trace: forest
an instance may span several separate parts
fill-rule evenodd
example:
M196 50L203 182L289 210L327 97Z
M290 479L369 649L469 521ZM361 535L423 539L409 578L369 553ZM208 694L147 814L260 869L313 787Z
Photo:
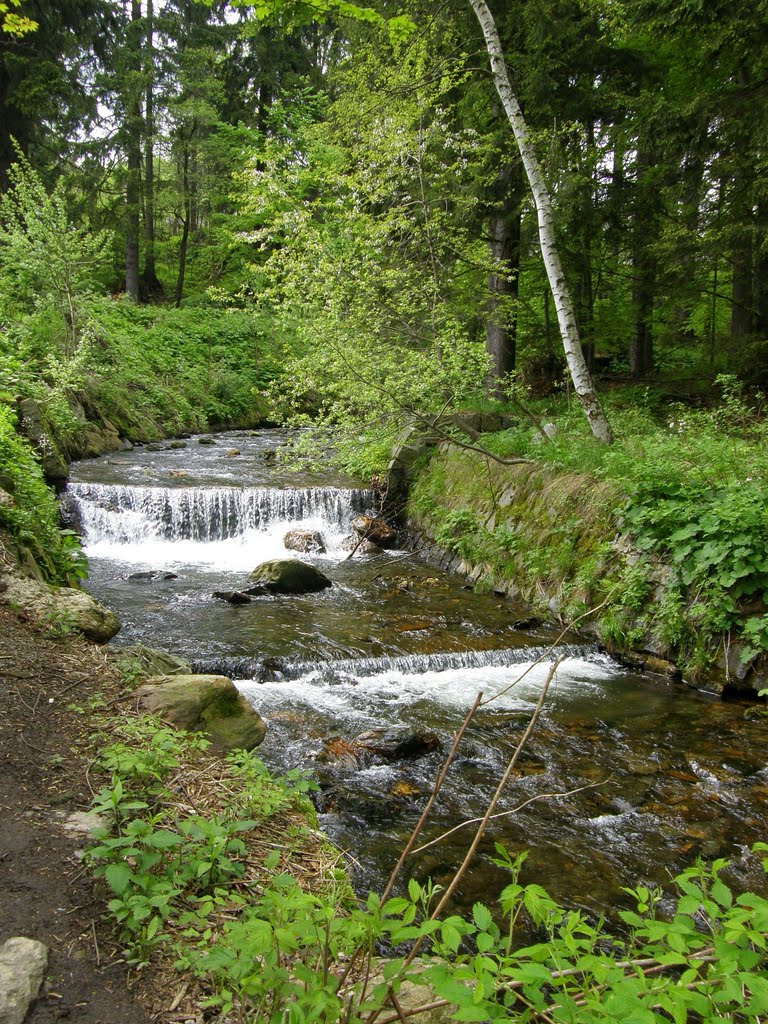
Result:
M516 596L558 629L589 620L602 647L699 687L764 703L768 673L768 0L739 5L725 0L374 0L5 0L0 3L0 550L53 586L78 586L88 571L77 532L62 526L58 499L74 460L207 432L286 427L285 465L315 469L331 464L382 494L393 445L424 436L403 514L489 597ZM94 804L113 823L88 854L132 969L160 962L193 976L215 1019L282 1022L430 1020L435 1008L456 1020L683 1022L767 1019L768 906L715 852L674 875L671 897L645 878L628 880L611 922L549 895L516 854L498 844L488 858L511 879L492 912L481 902L460 913L424 877L360 904L333 865L329 890L308 893L277 869L278 855L258 847L266 874L251 874L240 835L282 814L311 814L308 779L294 773L275 780L245 754L211 766L205 741L140 721L98 722L103 782ZM178 776L215 775L225 803L180 824ZM420 948L435 954L425 971L435 1005L404 1012L396 997ZM355 965L376 949L401 955L354 998ZM49 622L53 639L68 639L69 623ZM131 686L144 669L121 668Z

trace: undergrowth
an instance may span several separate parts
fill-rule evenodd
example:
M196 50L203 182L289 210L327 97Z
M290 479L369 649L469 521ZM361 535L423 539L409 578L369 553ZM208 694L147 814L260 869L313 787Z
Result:
M39 462L28 443L16 433L16 418L8 407L0 402L0 489L4 494L0 493L0 527L20 557L27 550L49 583L72 584L85 575L85 565L78 538L72 532L60 529L58 505L53 492L45 483Z

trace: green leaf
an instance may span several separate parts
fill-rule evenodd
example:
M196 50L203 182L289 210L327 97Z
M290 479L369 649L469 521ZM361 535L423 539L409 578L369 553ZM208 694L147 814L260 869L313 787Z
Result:
M133 873L131 869L126 863L110 864L104 872L104 876L112 891L119 895L123 894L128 887L132 877Z
M493 924L492 916L489 910L482 903L474 903L472 911L473 919L478 928L483 931L488 931Z

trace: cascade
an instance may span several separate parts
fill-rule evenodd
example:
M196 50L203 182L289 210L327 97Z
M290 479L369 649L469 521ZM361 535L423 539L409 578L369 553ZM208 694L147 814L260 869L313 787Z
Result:
M331 659L319 666L317 661L301 661L289 662L282 659L268 659L227 657L194 660L193 665L194 671L217 674L223 674L240 681L259 679L280 680L297 680L318 672L332 676L346 675L363 678L389 673L396 673L409 676L437 672L451 672L462 669L499 668L527 664L544 657L550 662L557 658L585 659L598 653L597 644L561 644L554 648L529 646L516 648L400 655L368 658Z
M277 524L296 525L309 521L319 521L335 531L348 533L352 518L359 513L370 512L375 502L374 492L366 489L322 488L148 487L87 483L69 483L66 494L68 503L81 524L89 543L107 542L130 545L153 539L173 541L190 540L204 543L239 537L252 530L263 530Z

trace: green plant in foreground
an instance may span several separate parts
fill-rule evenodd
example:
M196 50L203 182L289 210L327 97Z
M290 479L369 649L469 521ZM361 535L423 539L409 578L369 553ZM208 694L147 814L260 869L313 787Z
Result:
M220 812L194 815L174 803L158 777L175 770L172 760L195 754L195 742L182 734L168 735L150 718L123 727L127 740L104 752L105 762L114 765L113 781L97 796L96 807L109 814L111 827L98 832L87 859L110 892L109 911L118 922L128 961L141 966L161 947L181 971L194 972L209 993L208 1005L224 1016L234 1014L246 1024L360 1024L374 1013L382 1024L401 1020L395 999L406 979L422 986L424 1004L451 1005L451 1019L462 1021L657 1024L762 1024L768 1017L768 900L754 893L735 893L725 880L726 861L697 862L674 878L667 893L641 884L625 889L634 908L619 911L620 929L612 930L579 911L559 905L542 886L519 881L525 854L511 854L497 845L496 863L511 875L495 906L476 903L468 914L433 915L434 886L411 879L405 893L383 901L372 892L362 904L340 905L335 897L305 891L291 875L278 873L279 851L266 855L257 882L242 883L244 859L256 821L239 817L243 801L227 799ZM228 769L241 785L257 784L245 803L254 805L260 792L283 809L269 789L283 787L289 806L304 780L273 780L251 755L237 754ZM404 955L372 963L372 951L383 945L400 951L421 942L419 961ZM142 760L142 747L151 746L152 729L159 729L160 764ZM768 871L768 843L754 847Z

